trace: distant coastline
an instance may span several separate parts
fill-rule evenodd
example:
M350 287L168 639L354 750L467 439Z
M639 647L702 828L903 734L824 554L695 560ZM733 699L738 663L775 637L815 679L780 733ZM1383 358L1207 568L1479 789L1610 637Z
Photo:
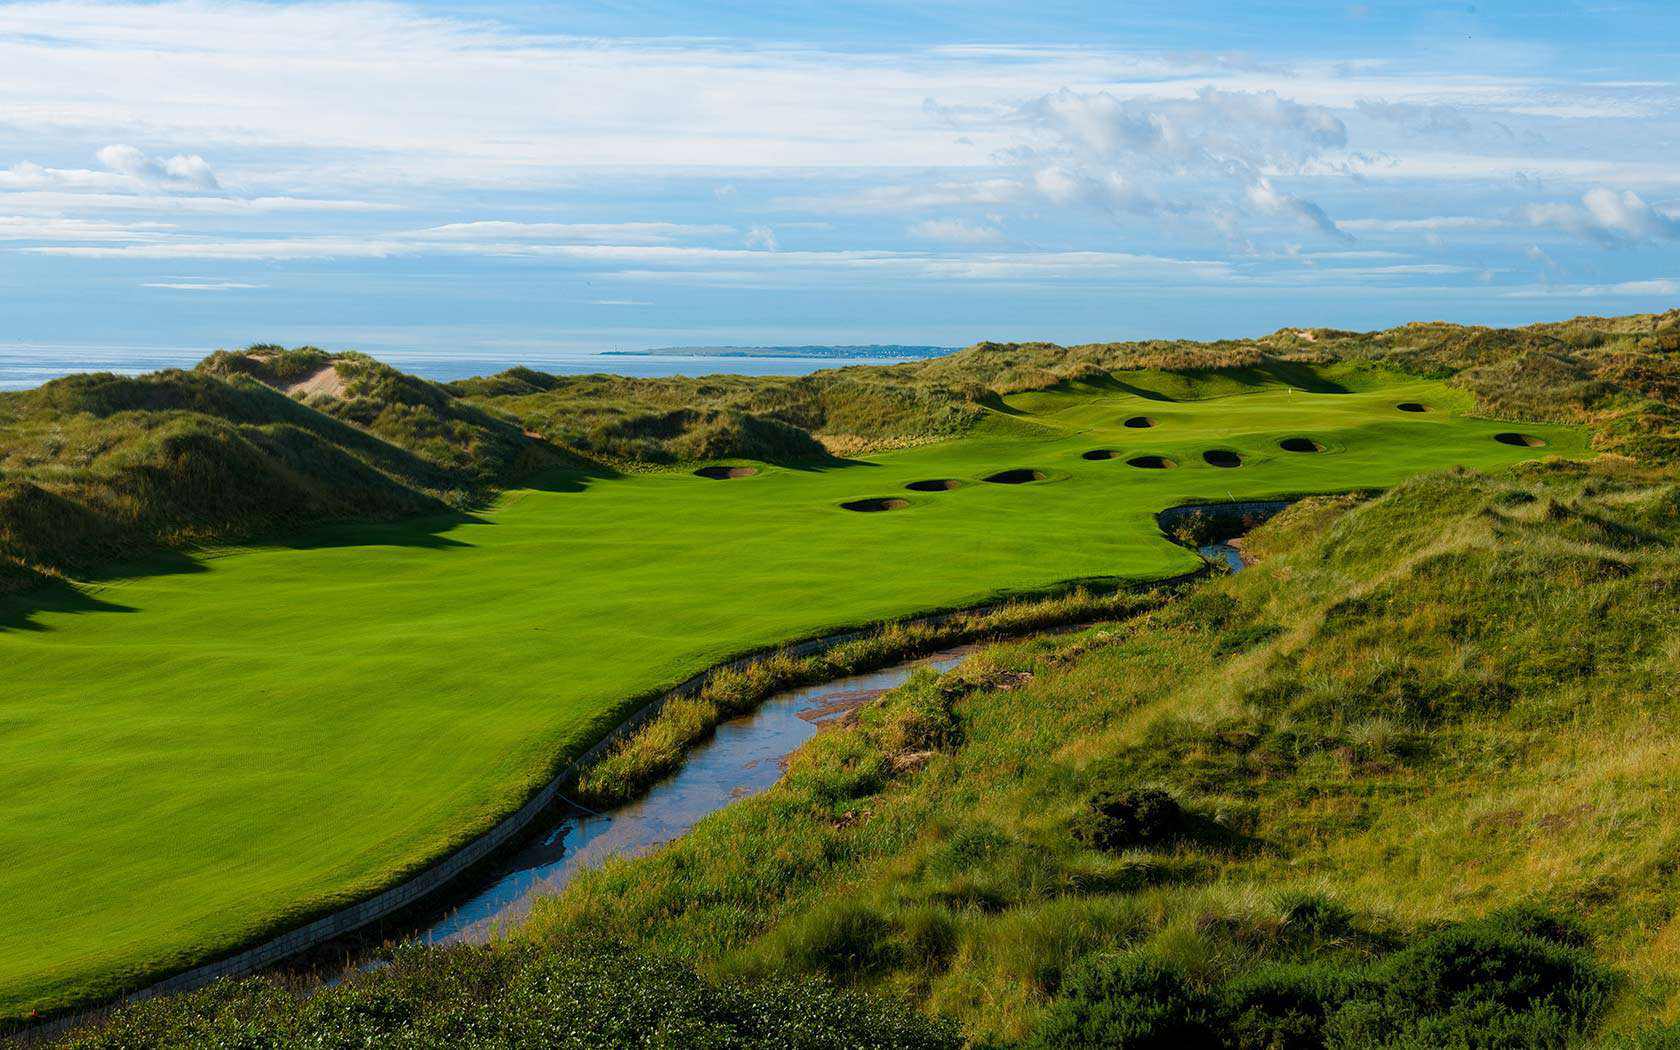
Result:
M604 351L599 356L620 357L706 357L729 358L808 358L885 359L928 358L955 352L959 347L889 344L864 345L744 346L705 346L653 348L642 350L626 350Z

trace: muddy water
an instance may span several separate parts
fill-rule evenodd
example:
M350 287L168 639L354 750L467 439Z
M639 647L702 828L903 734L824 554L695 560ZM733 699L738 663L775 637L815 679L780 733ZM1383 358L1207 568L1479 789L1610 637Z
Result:
M949 669L977 647L967 646L939 652L879 671L776 694L751 713L719 725L713 737L692 749L679 770L653 787L644 797L603 814L574 813L562 816L501 865L473 895L417 937L430 943L481 942L525 917L535 898L560 892L578 873L614 857L644 854L684 834L701 819L736 800L762 792L775 784L789 755L827 725L834 724L859 707L902 683L917 668Z

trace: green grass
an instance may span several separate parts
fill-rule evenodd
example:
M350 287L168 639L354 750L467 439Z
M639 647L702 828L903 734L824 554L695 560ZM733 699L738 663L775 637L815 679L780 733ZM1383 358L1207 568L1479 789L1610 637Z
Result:
M714 977L821 975L855 988L899 995L959 1024L979 1045L1484 1046L1669 1045L1680 1024L1680 890L1675 883L1680 623L1680 489L1669 475L1610 461L1425 475L1374 499L1343 497L1301 503L1250 535L1251 569L1192 585L1181 598L1112 624L985 649L943 676L924 673L796 754L776 788L716 813L662 852L586 873L536 909L520 937L547 946L598 936L693 962ZM1220 1018L1224 1004L1293 998L1314 1005L1294 1039L1276 1041ZM1117 1026L1180 1022L1214 1021L1221 1039L1109 1042ZM1171 797L1170 819L1125 821L1120 799ZM1123 1011L1116 975L1167 972ZM1291 996L1256 991L1281 982Z
M0 660L9 686L0 714L0 890L11 910L0 930L0 1016L17 1016L114 992L370 893L468 839L520 803L558 762L600 738L642 696L734 654L845 626L1099 578L1159 579L1197 566L1196 557L1158 536L1152 513L1173 503L1389 486L1417 473L1457 465L1491 468L1546 454L1581 455L1586 434L1570 427L1523 425L1549 442L1544 450L1506 446L1490 437L1513 426L1468 417L1469 395L1429 381L1382 384L1366 373L1354 394L1307 394L1264 381L1224 383L1234 395L1199 401L1164 401L1146 372L1126 382L1078 383L1011 398L966 437L819 470L761 465L758 476L717 483L676 471L605 479L558 473L477 515L318 530L290 544L134 568L115 583L26 593L0 603ZM1180 469L1151 472L1079 455L1096 446L1173 457ZM843 500L901 495L907 509L870 515L840 510ZM1015 466L1040 469L1048 480L1028 485L988 485L979 478ZM1213 469L1199 459L1209 447L1236 449L1247 461L1239 470ZM1278 438L1305 434L1327 447L1318 456L1280 452ZM962 478L955 492L906 493L907 481ZM1119 421L1139 413L1159 420L1154 430L1127 430ZM1419 416L1394 411L1396 401L1426 401L1436 410Z

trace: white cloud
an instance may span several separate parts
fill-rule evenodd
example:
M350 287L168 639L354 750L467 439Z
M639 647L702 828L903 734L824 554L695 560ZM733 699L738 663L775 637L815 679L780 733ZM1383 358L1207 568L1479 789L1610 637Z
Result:
M1311 226L1330 236L1347 241L1354 239L1345 232L1315 203L1275 188L1269 179L1259 178L1248 188L1247 200L1262 212L1291 216L1301 223Z
M1351 239L1315 202L1276 186L1273 177L1314 171L1329 151L1347 147L1347 127L1332 110L1281 96L1276 91L1233 91L1207 86L1187 98L1140 95L1124 97L1110 91L1080 92L1065 88L1021 104L993 109L929 106L949 124L960 127L1013 129L1016 142L998 156L1026 170L1028 183L1047 202L1157 218L1194 216L1241 240L1246 216L1279 216L1339 240Z
M1025 195L1025 188L1019 179L998 177L977 177L970 179L939 178L921 183L896 182L829 194L779 197L771 202L777 208L843 213L893 213L968 205L995 206L1019 202Z
M259 289L268 286L261 284L227 281L172 281L168 282L144 282L142 287L168 290L216 292L234 290Z
M199 155L177 155L162 159L152 158L136 147L118 144L107 146L99 150L97 156L101 164L110 170L142 183L195 189L210 190L219 188L218 180L206 161Z
M1362 99L1357 104L1358 112L1367 117L1399 126L1410 133L1424 135L1463 135L1472 132L1472 123L1460 107L1439 104L1401 103L1380 100Z
M122 189L132 186L132 180L118 173L96 171L85 169L64 169L47 167L28 161L22 161L0 170L0 190L63 188Z
M1338 225L1345 230L1363 232L1419 232L1423 233L1462 230L1487 230L1500 229L1510 225L1509 220L1493 217L1463 216L1436 216L1413 219L1347 219L1339 221Z
M774 252L780 248L775 232L771 227L764 225L754 225L745 236L745 242L749 247L762 249L767 251Z
M1657 278L1596 285L1548 285L1519 289L1505 293L1504 297L1526 299L1555 298L1567 298L1571 299L1621 296L1636 297L1680 297L1680 279L1666 278Z
M1085 161L1093 160L1134 170L1166 168L1180 174L1256 177L1265 172L1299 169L1328 149L1347 146L1346 124L1326 107L1303 104L1270 91L1242 92L1206 87L1189 99L1146 97L1120 98L1106 91L1084 94L1064 89L1018 107L1015 118L1050 137L1049 153Z
M993 226L975 223L959 219L929 219L911 225L907 232L914 238L961 244L993 243L1003 239L1002 231Z
M84 241L115 242L154 241L166 236L174 227L166 223L146 222L126 224L64 218L41 218L17 216L0 216L0 240L15 241L79 242Z
M1527 205L1521 211L1522 216L1533 226L1552 227L1592 238L1606 244L1632 243L1680 239L1680 216L1654 207L1632 190L1617 191L1601 186L1590 190L1581 197L1579 204L1558 202Z
M633 244L661 244L680 239L733 234L736 229L727 225L697 225L662 222L582 223L529 223L497 220L455 223L420 230L410 235L418 239L464 241L537 240L557 240Z

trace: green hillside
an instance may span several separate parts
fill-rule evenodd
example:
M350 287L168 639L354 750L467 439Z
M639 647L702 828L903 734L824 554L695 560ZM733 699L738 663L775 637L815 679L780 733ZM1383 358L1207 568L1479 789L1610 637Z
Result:
M1471 396L1442 384L1345 368L1295 369L1296 387L1265 371L1189 379L1143 371L1001 399L961 438L871 456L782 466L759 461L756 475L717 482L681 470L617 475L553 469L481 511L318 528L277 543L205 557L129 563L102 585L16 595L0 605L0 660L14 675L0 747L0 890L16 904L0 935L0 1010L16 1015L116 991L377 890L479 832L518 805L560 760L589 746L645 694L736 653L849 625L1093 579L1147 580L1196 568L1197 558L1158 535L1153 513L1174 503L1382 487L1453 465L1494 468L1545 455L1583 455L1588 434L1578 427L1524 424L1541 448L1499 442L1512 425L1473 417ZM888 513L853 513L843 503L894 500ZM953 478L951 491L907 491L909 482ZM1013 470L1043 478L1022 485L983 480ZM1320 452L1285 452L1280 440L1307 437ZM1174 469L1132 467L1136 457L1165 457ZM1241 456L1239 468L1210 465L1208 452ZM1153 428L1124 425L1146 414Z
M1086 632L990 648L943 676L922 675L866 712L857 727L818 736L771 792L725 809L661 853L583 876L532 916L521 938L546 947L600 937L695 961L717 978L823 977L850 988L903 996L960 1025L981 1046L1445 1047L1674 1046L1680 1009L1674 869L1680 598L1680 490L1671 477L1621 466L1552 463L1492 474L1460 470L1409 481L1382 498L1309 501L1274 519L1246 542L1255 568L1196 586L1177 602Z

